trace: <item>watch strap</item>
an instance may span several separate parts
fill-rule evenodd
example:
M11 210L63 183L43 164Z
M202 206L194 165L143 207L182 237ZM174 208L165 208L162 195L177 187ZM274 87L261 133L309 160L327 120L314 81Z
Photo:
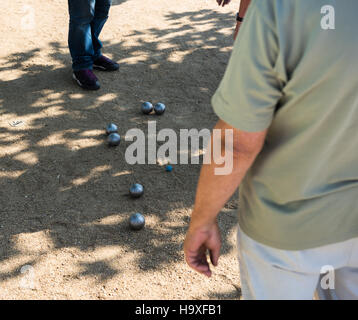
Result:
M236 17L236 21L241 22L243 22L244 18L239 16L239 13L237 13Z

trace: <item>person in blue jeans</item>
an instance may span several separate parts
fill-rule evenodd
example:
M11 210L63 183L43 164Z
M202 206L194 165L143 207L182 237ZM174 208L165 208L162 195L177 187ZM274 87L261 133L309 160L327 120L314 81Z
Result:
M69 24L69 32L68 43L72 59L73 77L79 86L88 90L97 90L101 87L97 78L93 72L93 68L104 71L114 71L120 69L117 63L101 54L102 45L99 36L108 18L109 11L111 6L112 0L68 0L70 21Z

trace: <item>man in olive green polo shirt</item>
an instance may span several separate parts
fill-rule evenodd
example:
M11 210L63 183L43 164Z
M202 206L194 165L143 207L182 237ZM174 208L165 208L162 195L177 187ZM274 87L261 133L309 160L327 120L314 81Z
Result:
M221 242L216 216L240 184L238 245L243 297L249 299L311 299L317 287L321 298L358 299L358 62L357 14L358 0L337 1L331 0L252 0L242 26L224 77L212 100L214 110L221 119L215 129L234 130L232 139L221 137L219 143L232 143L233 172L227 176L215 175L216 161L203 165L190 225L184 245L186 260L191 267L210 277L211 271L206 255L208 249L213 266L218 264ZM218 143L213 135L212 143Z

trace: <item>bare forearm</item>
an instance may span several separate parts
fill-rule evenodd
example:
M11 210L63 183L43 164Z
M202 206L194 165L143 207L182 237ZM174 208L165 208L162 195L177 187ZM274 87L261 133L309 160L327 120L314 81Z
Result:
M240 17L244 17L251 2L251 0L241 0L240 4L239 15Z
M215 221L218 214L225 204L237 189L251 164L251 160L239 156L235 156L233 170L232 174L228 175L215 175L215 169L219 167L215 163L208 165L203 165L200 176L197 191L193 214L192 215L192 222L195 224L209 224Z
M238 141L240 134L237 130L233 129L234 133L230 142L233 146L232 151L225 150L232 154L226 154L225 158L232 162L232 170L231 174L223 175L216 175L216 170L222 166L218 165L212 154L211 164L203 165L199 180L194 208L192 216L192 223L200 225L214 222L218 214L228 200L236 190L254 161L261 147L251 149L244 146ZM219 122L215 128L223 131L229 128L223 122ZM224 147L226 143L223 133L220 141L215 141ZM241 140L245 139L241 134ZM215 143L212 139L212 144Z

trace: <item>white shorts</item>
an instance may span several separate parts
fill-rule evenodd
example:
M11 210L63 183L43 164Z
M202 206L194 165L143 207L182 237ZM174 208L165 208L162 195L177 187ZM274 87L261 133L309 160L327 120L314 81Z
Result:
M243 299L247 300L260 299L273 299L286 300L290 299L309 300L313 299L316 292L316 297L320 299L341 299L345 300L358 299L358 238L339 243L301 251L287 251L270 247L257 242L250 238L239 227L238 234L238 245L241 283Z

